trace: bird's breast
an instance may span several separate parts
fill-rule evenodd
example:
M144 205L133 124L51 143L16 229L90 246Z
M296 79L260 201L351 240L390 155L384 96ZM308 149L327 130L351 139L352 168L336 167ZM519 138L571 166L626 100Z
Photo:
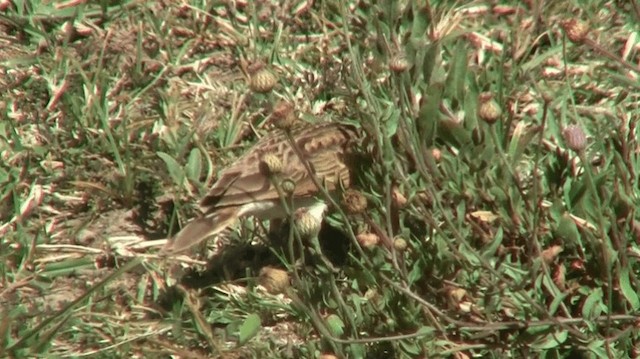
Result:
M269 200L265 201L257 201L245 204L241 208L239 212L239 216L254 216L262 220L268 220L288 217L286 209L282 206L282 202L279 200ZM298 198L294 199L292 211L302 207L311 207L316 208L320 204L326 206L320 199L312 197L307 197L305 198Z

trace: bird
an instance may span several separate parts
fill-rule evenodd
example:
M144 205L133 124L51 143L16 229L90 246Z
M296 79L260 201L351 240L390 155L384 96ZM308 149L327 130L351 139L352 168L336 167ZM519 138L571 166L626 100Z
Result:
M261 139L244 154L222 171L217 180L198 205L202 215L190 222L165 244L163 252L172 254L182 252L219 233L244 217L253 216L261 220L281 219L287 217L287 212L284 207L275 180L289 180L295 185L290 195L293 200L293 209L307 207L314 216L321 218L328 207L321 199L321 191L317 184L322 186L331 194L352 184L351 162L354 147L360 135L354 125L330 122L311 125L303 125L287 130L277 130Z

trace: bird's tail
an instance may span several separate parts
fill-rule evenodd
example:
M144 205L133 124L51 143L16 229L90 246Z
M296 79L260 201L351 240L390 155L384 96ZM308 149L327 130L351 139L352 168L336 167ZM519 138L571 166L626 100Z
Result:
M166 254L175 254L186 250L198 244L209 237L218 234L238 219L238 208L225 208L216 211L215 213L193 220L189 223L178 233L171 239L167 243L161 251Z

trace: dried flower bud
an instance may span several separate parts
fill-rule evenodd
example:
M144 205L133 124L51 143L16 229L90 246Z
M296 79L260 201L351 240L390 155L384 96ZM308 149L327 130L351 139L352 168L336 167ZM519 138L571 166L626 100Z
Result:
M11 7L12 8L14 8L13 2L10 0L0 0L0 11L4 11Z
M297 228L299 233L302 238L311 238L317 235L320 229L321 222L306 208L299 208L294 214L294 223Z
M581 127L574 125L570 125L563 130L562 134L565 141L568 147L576 152L580 152L586 148L586 136L584 132Z
M274 154L268 153L262 157L261 161L260 166L262 172L268 175L275 175L281 173L283 168L283 164L280 158Z
M399 53L393 57L389 63L389 69L392 71L396 73L400 73L405 71L409 68L410 64L406 57L407 56L403 53Z
M566 269L565 265L562 263L557 266L552 275L553 281L559 288L565 288L566 284L566 279L565 281L566 273Z
M467 294L466 290L462 288L453 287L449 287L446 292L449 297L452 301L456 303L460 303Z
M64 40L65 41L69 42L73 40L76 35L76 32L73 23L69 21L67 21L62 24L61 29L61 35Z
M554 99L554 94L550 91L542 91L541 94L541 96L544 102L548 104L552 102L555 98Z
M75 25L75 30L78 35L84 37L90 36L94 32L93 28L92 28L87 25L83 23L78 23L76 24Z
M257 93L267 93L271 91L276 85L278 81L277 77L262 63L258 62L252 66L249 70L250 79L249 86L251 90Z
M356 238L361 247L366 248L372 248L376 246L377 246L380 241L380 238L376 234L368 232L364 232L357 235Z
M38 43L37 48L37 53L40 54L46 51L49 46L49 45L48 41L44 38L41 38Z
M406 198L398 188L394 186L392 190L392 197L393 203L396 207L397 208L402 208L407 204L407 200Z
M363 194L358 191L350 189L344 193L342 201L347 213L352 214L357 214L361 213L365 211L367 207L367 199Z
M263 286L270 293L275 294L284 292L288 288L290 284L290 280L289 276L287 272L283 270L270 267L265 267L260 270L259 279L259 284Z
M570 41L574 43L582 43L585 39L590 30L586 23L580 21L576 19L572 19L561 22L561 25Z
M405 251L407 249L408 245L405 239L401 238L396 238L393 243L394 248L396 251L401 252Z
M284 130L288 130L295 126L297 121L297 117L295 112L294 107L290 102L284 101L279 101L276 105L271 115L271 122L278 128Z
M290 179L286 179L281 182L281 187L283 192L288 195L292 195L294 193L295 189L296 186L294 181Z
M586 267L584 263L584 260L580 259L574 259L570 264L570 268L574 271L578 271L582 272L586 270Z
M545 263L550 264L551 264L563 250L564 249L560 246L558 245L554 245L542 251L541 256Z
M467 295L467 291L462 288L448 286L445 288L446 298L448 301L450 307L459 309L464 300Z
M488 123L491 124L495 123L500 117L502 112L500 107L498 103L493 99L493 94L486 92L479 94L479 101L478 114L479 118Z
M436 148L432 148L431 151L431 153L433 157L436 162L440 162L440 161L442 157L442 153L440 149Z

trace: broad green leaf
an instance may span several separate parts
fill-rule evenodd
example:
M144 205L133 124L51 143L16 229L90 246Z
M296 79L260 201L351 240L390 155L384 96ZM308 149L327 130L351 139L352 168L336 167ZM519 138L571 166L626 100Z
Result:
M518 122L516 126L508 148L509 153L512 163L517 163L520 159L525 150L533 140L540 131L540 127L531 125L525 122Z
M261 327L261 319L257 314L253 313L247 316L247 317L241 325L238 332L239 338L239 345L243 345L246 343L257 334Z
M582 307L582 316L587 319L591 319L596 317L600 315L601 311L600 312L599 306L602 301L603 293L601 288L592 288L591 293L585 300Z
M389 106L383 115L382 121L385 126L385 131L384 135L388 137L392 137L396 134L398 126L400 113L398 109L392 106Z
M356 358L365 358L366 356L366 349L365 345L359 344L352 344L348 346L351 352L351 356L349 357Z
M565 213L560 219L556 231L556 235L560 238L564 239L563 243L568 244L574 244L578 243L579 239L579 233L577 227L575 223L569 214Z
M467 43L464 41L459 41L455 49L454 50L452 67L446 82L445 96L448 98L452 98L456 100L460 103L463 103L465 98L465 88L467 72L467 63L468 59L467 52Z
M558 309L564 301L569 295L570 294L564 293L560 293L556 295L555 295L554 299L550 305L549 306L549 312L551 315L555 315Z
M527 336L534 337L540 337L549 333L553 330L551 326L549 325L541 325L539 326L535 326L527 328L524 332Z
M421 67L416 64L414 79L419 80L418 70L421 69L424 83L428 85L432 85L432 76L438 65L439 54L442 48L436 43L427 46L424 55L423 62Z
M421 337L432 337L435 332L436 332L435 328L426 326L422 326L418 331L416 334L417 335Z
M193 181L198 181L200 177L202 169L202 156L200 150L194 147L190 153L186 167L186 173L188 178Z
M498 227L498 229L495 234L493 239L489 245L484 248L482 253L483 257L488 258L492 258L495 256L498 249L502 243L503 241L503 235L504 235L502 227Z
M184 178L184 172L182 168L175 159L168 154L163 152L157 152L157 154L165 163L167 167L169 174L176 185L181 186L183 182Z
M628 266L623 266L625 267L621 268L619 282L621 291L631 306L634 311L637 311L640 307L640 302L637 291L633 289L630 279L630 272Z
M417 1L412 3L413 5L413 17L411 33L411 42L421 42L425 40L426 34L427 29L430 22L429 15L425 6L418 4L421 3Z
M550 349L555 348L562 344L567 340L568 336L568 331L564 330L561 330L556 332L547 334L547 335L539 339L532 343L531 342L531 347L537 349Z
M595 357L604 358L609 357L610 351L605 348L605 346L609 346L610 347L606 341L602 339L596 339L598 340L593 340L588 344L587 348L597 356Z
M426 96L421 105L416 123L418 134L426 148L433 146L435 139L437 126L439 119L439 107L441 102L443 90L442 84L435 84L428 89Z
M421 350L420 346L416 340L403 340L401 341L400 342L400 346L404 352L408 353L412 357L417 357L421 354Z
M327 317L326 322L327 322L329 331L331 332L333 336L338 337L342 336L344 333L344 327L345 327L344 323L341 318L337 315L336 314L332 314Z
M414 262L414 264L411 270L408 275L408 280L409 284L413 284L417 282L425 276L425 265L424 261L420 260L418 260Z

